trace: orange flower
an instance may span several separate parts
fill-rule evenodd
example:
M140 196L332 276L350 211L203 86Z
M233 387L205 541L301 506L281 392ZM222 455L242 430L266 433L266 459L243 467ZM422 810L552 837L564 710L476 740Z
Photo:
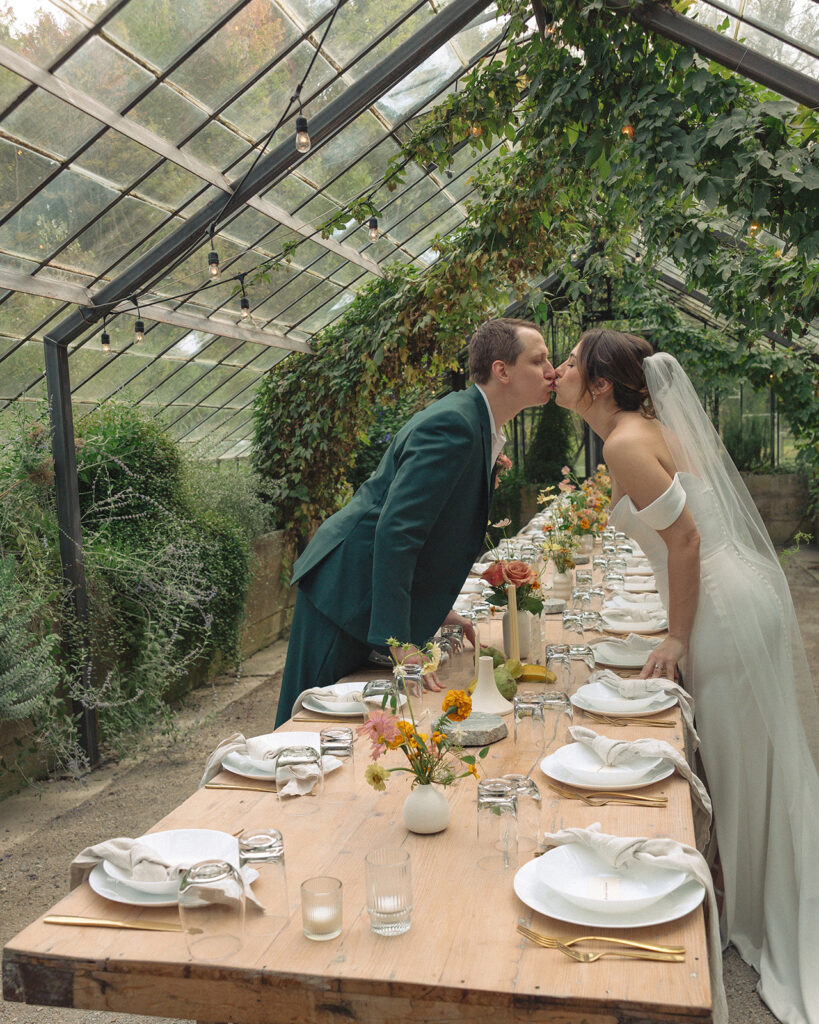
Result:
M442 705L442 709L452 721L463 721L470 716L472 705L471 697L464 690L449 690L445 696Z

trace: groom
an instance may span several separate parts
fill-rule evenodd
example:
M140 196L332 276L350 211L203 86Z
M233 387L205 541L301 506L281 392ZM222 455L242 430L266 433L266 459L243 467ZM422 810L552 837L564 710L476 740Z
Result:
M414 416L397 433L373 475L358 489L350 503L323 523L295 565L293 580L299 584L275 726L287 720L297 696L305 688L330 685L363 664L372 648L387 649L387 638L422 646L443 623L465 621L450 610L485 540L495 463L505 442L501 427L523 409L547 403L555 373L543 337L534 323L506 318L488 321L477 328L470 341L469 370L474 386L438 400ZM422 660L415 652L391 651L405 661ZM438 689L435 676L425 676L427 688Z

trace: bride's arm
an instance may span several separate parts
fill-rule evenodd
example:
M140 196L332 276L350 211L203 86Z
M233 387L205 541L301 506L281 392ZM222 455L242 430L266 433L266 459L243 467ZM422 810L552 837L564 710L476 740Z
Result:
M656 676L674 679L679 661L687 652L698 601L700 565L699 550L699 535L687 505L676 520L666 528L657 531L668 549L669 613L668 637L652 651L641 673L641 678ZM633 438L612 438L604 446L605 458L624 493L628 494L638 510L645 508L668 490L673 480L657 458L640 443L635 444Z

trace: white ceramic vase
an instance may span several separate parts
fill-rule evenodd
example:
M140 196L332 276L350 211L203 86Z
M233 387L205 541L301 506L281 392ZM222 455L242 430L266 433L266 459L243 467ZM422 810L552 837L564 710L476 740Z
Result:
M580 535L578 542L578 551L581 553L591 555L594 548L594 535L590 533Z
M532 634L535 628L539 629L539 620L532 613L519 609L517 613L518 619L519 653L521 662L525 662L530 656L530 651L533 647ZM504 650L508 659L510 646L509 639L510 628L509 623L509 612L507 607L502 617L503 638Z
M495 683L493 661L491 656L481 656L479 660L478 676L476 686L472 696L472 712L477 712L498 715L503 715L511 713L514 705L502 696Z
M573 576L570 570L563 572L555 572L552 578L549 592L549 596L563 600L568 601L571 597L573 586Z
M438 786L431 784L417 786L411 790L404 802L402 816L404 824L409 831L421 834L433 834L444 830L448 826L450 818L450 805L442 789Z

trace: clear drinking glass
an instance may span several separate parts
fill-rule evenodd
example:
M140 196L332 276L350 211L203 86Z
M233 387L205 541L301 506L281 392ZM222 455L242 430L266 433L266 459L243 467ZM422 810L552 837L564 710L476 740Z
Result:
M590 608L582 611L583 624L585 632L602 632L604 628L603 620L600 612Z
M385 848L372 851L365 856L366 903L372 931L379 935L390 936L404 934L410 927L413 902L412 891L410 856L406 850Z
M452 661L452 672L453 676L457 676L463 671L465 659L464 631L462 626L458 625L442 626L441 633L443 639L447 640L450 645L450 654Z
M544 756L551 753L566 742L566 731L573 721L573 707L566 692L558 691L549 691L541 694L541 700L543 707L545 737L544 750Z
M541 814L542 800L540 791L535 781L527 775L512 773L503 776L504 780L509 782L513 786L517 799L518 839L518 848L520 853L533 851L540 848L541 830Z
M277 793L280 808L285 809L289 815L303 815L316 813L320 804L315 798L322 795L324 779L320 753L315 748L306 746L292 746L281 749L276 760L275 776Z
M449 679L452 674L453 667L452 654L452 646L448 639L442 636L434 638L434 643L438 646L440 653L439 661L436 673L441 681Z
M396 678L371 680L365 683L362 690L362 700L370 707L381 707L388 710L396 712L399 688Z
M476 863L482 870L503 872L516 870L519 861L518 848L517 798L515 789L509 781L501 778L478 782L477 811L477 852Z
M318 876L305 880L301 885L302 922L304 935L308 938L319 941L326 941L337 937L342 931L342 901L343 889L341 880L330 876Z
M543 709L541 694L534 692L520 692L513 697L513 730L515 749L516 766L528 771L542 759L545 743L545 730Z
M591 609L591 603L590 588L586 587L575 587L572 591L570 605L570 610L576 612L583 612Z
M562 619L563 639L564 643L582 643L584 633L584 629L581 612L577 611L568 610L563 613Z
M593 671L595 665L594 654L592 647L586 644L569 644L569 654L572 665L573 677L576 676L577 681L581 683L585 682L587 673L580 667L583 666L589 671Z
M546 646L545 667L556 675L556 681L557 685L564 688L568 686L571 678L571 663L568 644L554 644Z
M395 674L398 685L399 691L403 693L408 697L421 697L423 692L423 684L422 673L420 664L403 664L396 667Z
M589 591L591 605L591 609L594 611L600 612L606 596L605 590L601 587L592 587Z
M606 555L600 554L602 555L595 555L592 560L593 570L605 570L608 560Z
M593 574L591 569L575 569L575 587L579 589L584 589L586 590L591 587L593 580Z
M287 889L283 839L280 831L270 828L247 828L238 836L241 866L249 865L260 875L253 885L253 891L263 908L263 916L258 930L263 934L274 936L283 928L289 917L289 905Z
M350 787L352 780L355 776L354 737L352 728L341 726L329 726L320 730L320 750L322 758L326 755L338 758L345 762L343 767L324 774L324 800L329 803L346 802L356 799L358 794Z
M615 593L622 592L625 587L625 578L623 573L607 569L603 576L602 582L604 589L611 593Z
M210 860L194 864L181 875L178 903L181 924L184 931L189 952L193 959L208 962L218 962L235 954L242 946L244 937L245 903L244 883L236 868L226 861Z

